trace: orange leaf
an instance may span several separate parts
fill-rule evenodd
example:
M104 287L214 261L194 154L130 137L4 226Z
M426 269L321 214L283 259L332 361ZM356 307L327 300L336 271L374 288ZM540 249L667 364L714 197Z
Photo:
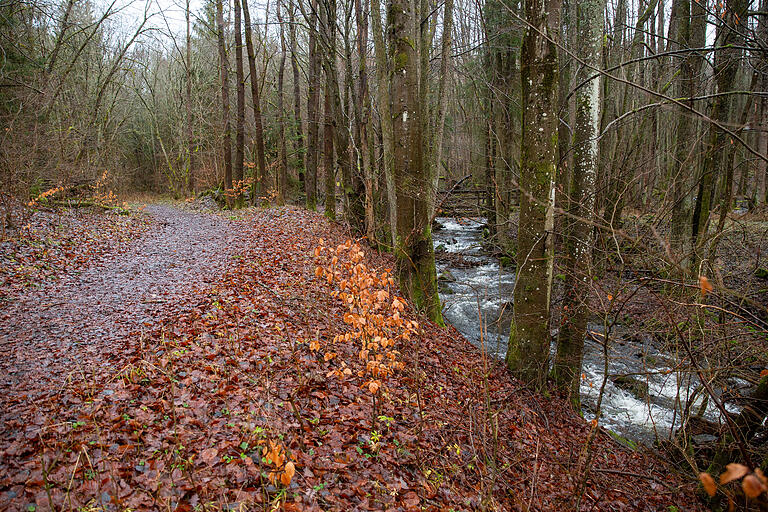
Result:
M749 469L745 466L740 464L735 463L731 463L726 466L726 470L720 477L720 484L724 485L734 480L741 478L748 473L749 473Z
M759 480L767 487L768 487L768 479L760 468L755 468L755 473Z
M698 476L705 490L710 497L715 496L716 492L716 484L714 480L710 474L704 472L700 472Z
M372 394L376 394L380 387L380 385L378 381L371 381L368 386L369 390Z
M321 277L323 272L323 270L320 266L316 267L315 272L316 277Z
M745 477L742 483L742 487L746 495L750 498L755 498L757 497L768 489L754 474L750 474Z
M764 377L768 376L768 369L765 369L761 371L760 376L761 378Z
M699 278L699 283L702 295L702 296L706 296L706 295L714 290L714 287L706 277L702 275Z
M295 473L295 468L294 463L289 461L285 466L284 472L282 474L280 478L281 482L286 488L290 483Z

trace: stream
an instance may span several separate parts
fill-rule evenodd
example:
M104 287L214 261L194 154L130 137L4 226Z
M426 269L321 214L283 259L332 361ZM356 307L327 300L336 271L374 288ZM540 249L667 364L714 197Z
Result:
M439 288L444 317L471 342L497 359L504 360L512 314L512 299L515 281L514 269L502 268L498 259L487 254L482 247L482 236L486 221L482 218L457 218L439 217L433 233ZM600 425L625 438L649 445L658 439L668 439L679 425L680 412L699 386L697 376L675 370L676 357L657 348L652 336L629 333L620 325L614 325L609 335L608 352L608 377L601 406ZM598 395L604 379L603 326L589 323L590 334L586 340L580 390L584 417L589 420L594 418ZM720 414L710 399L702 416L707 420L720 422ZM701 407L704 393L698 393L692 405L696 411ZM738 412L738 407L727 407L730 412ZM705 437L697 441L704 442L711 440Z

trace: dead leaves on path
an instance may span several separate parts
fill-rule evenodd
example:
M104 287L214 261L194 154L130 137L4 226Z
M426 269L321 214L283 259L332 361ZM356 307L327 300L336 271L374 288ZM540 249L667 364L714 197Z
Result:
M0 240L0 297L9 297L31 287L40 287L53 280L60 279L66 272L81 271L91 261L107 253L122 250L141 233L149 229L149 221L144 217L118 215L111 213L96 213L78 209L73 210L62 208L36 210L17 204L11 217L16 228L5 233L5 239Z
M581 419L564 413L565 403L539 401L517 387L502 367L486 370L480 355L454 332L416 321L393 288L369 287L367 279L335 290L337 276L318 284L312 252L319 236L332 248L345 244L341 231L317 215L298 208L268 209L240 219L241 236L216 257L228 260L228 271L217 282L174 297L158 305L156 323L127 343L114 372L90 378L75 377L50 392L50 400L22 408L3 434L0 450L0 508L23 509L33 503L41 510L98 506L110 510L213 510L239 508L246 510L466 510L487 507L509 510L525 505L537 510L561 510L573 506L577 483L572 457L584 444L590 428ZM592 472L583 503L595 510L658 510L668 503L695 510L692 494L670 493L646 478L626 481L608 473ZM643 456L619 450L599 436L595 443L595 464L660 475ZM368 362L387 360L386 350L398 350L394 360L405 364L385 382ZM381 277L388 260L370 254L356 261ZM370 331L378 312L395 322L386 333ZM364 285L370 293L367 299L351 289ZM338 370L350 379L327 378L328 373ZM374 395L379 407L372 418Z

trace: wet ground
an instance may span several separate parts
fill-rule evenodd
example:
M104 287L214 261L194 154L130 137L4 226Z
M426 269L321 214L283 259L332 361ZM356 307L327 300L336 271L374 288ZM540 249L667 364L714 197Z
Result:
M213 280L225 268L229 246L236 233L226 219L212 214L194 213L163 205L150 205L145 211L153 218L156 225L144 237L132 244L127 252L112 254L85 269L74 269L59 282L21 295L0 312L0 395L7 397L5 390L13 389L16 396L26 393L31 403L58 388L74 375L111 367L118 363L122 344L139 337L128 334L140 334L143 328L155 321L157 306L183 293L193 293L193 288ZM2 407L0 424L4 424L12 408Z

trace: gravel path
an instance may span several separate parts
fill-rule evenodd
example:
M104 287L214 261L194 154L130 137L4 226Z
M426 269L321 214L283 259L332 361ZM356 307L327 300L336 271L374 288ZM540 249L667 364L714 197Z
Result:
M145 210L154 217L155 225L126 252L113 254L90 266L78 275L71 273L55 285L24 295L0 313L0 407L12 391L15 396L27 395L32 406L63 384L73 374L107 369L120 363L121 347L138 342L144 323L156 322L159 303L171 303L182 294L193 293L193 288L211 281L224 270L235 233L231 223L223 217L211 214L186 211L164 205L151 205ZM9 414L15 416L8 403L0 413L0 420L5 424Z

